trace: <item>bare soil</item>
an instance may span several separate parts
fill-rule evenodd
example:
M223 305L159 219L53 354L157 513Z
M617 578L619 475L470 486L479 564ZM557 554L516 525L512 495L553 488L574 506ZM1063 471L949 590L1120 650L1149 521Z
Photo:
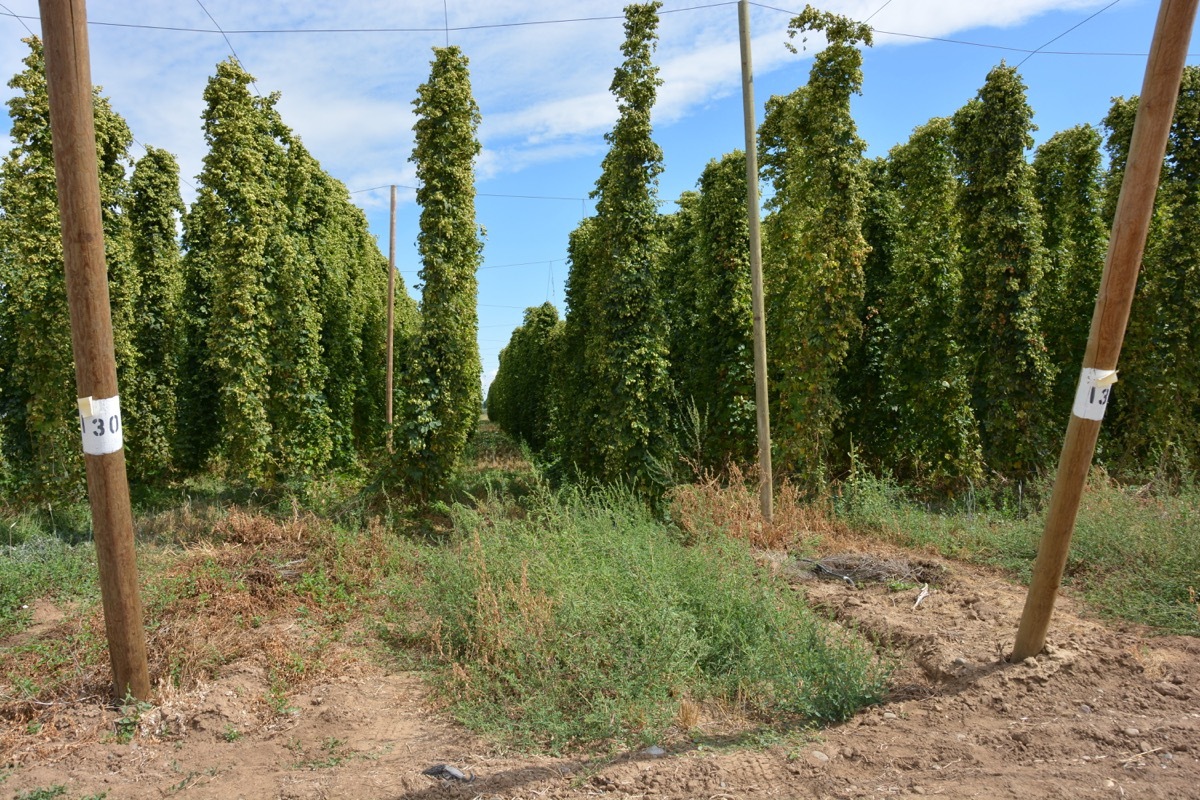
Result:
M0 800L62 785L64 798L291 798L570 798L594 796L676 798L875 798L922 795L962 798L1200 798L1200 639L1156 636L1141 628L1092 620L1068 597L1059 601L1045 654L1022 663L1006 663L1024 600L1024 589L975 566L937 561L945 570L944 581L916 606L919 589L816 578L783 563L796 587L831 618L858 628L896 653L897 667L888 700L838 727L777 739L782 744L745 747L716 709L702 709L697 727L663 743L663 751L555 758L508 753L466 731L440 712L418 676L381 667L365 646L347 649L337 668L291 696L284 714L267 704L270 649L261 649L224 668L217 679L186 692L159 694L157 707L139 714L137 735L122 745L112 735L121 713L93 699L67 702L54 710L53 722L33 731L21 720L0 718ZM36 626L21 636L52 635L63 614L44 604L38 606ZM424 775L423 770L442 763L460 770L469 781ZM875 556L933 561L861 541ZM289 636L285 623L266 637Z

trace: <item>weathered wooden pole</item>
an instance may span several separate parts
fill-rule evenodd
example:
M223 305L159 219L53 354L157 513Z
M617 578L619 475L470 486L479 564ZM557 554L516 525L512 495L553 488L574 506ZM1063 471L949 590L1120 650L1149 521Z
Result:
M760 505L763 518L768 523L773 520L773 486L770 423L767 376L767 360L761 242L755 106L753 88L749 10L748 0L740 0L738 9L742 76L746 163L747 203L751 268L754 357L760 484Z
M53 148L64 252L64 264L85 462L107 636L117 698L150 699L150 687L123 440L102 225L85 0L40 0Z
M393 452L393 424L394 332L395 265L396 215L396 185L391 185L390 190L390 226L389 249L388 284L386 367L386 424L387 428L386 439L389 452Z
M1196 11L1198 0L1162 0L1153 38L1108 251L1077 392L1067 430L1044 531L1012 656L1014 662L1041 653L1064 569L1079 506L1117 366L1141 262Z

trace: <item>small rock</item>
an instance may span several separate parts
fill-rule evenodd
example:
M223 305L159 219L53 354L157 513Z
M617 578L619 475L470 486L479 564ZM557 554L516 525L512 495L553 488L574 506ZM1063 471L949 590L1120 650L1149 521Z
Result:
M1135 737L1140 735L1140 730L1134 727L1131 727L1124 729L1124 734L1131 737Z
M1105 787L1110 789L1116 787L1116 783L1112 780L1110 779L1106 781Z
M1187 694L1185 689L1173 682L1163 681L1158 683L1153 684L1152 688L1160 694L1169 697L1186 698Z
M639 754L655 758L661 757L666 755L666 751L662 748L656 745L653 745L641 751Z
M1090 705L1086 704L1080 704L1079 709L1081 713L1088 714L1092 713L1093 710Z
M1144 753L1150 752L1153 749L1149 742L1143 740L1139 744L1140 751Z
M1022 664L1026 667L1032 669L1036 669L1038 666L1038 662L1036 657L1031 656L1023 660Z
M475 778L474 772L469 777L460 770L450 765L442 764L437 764L422 771L422 774L432 777L469 782L473 782Z
M815 750L810 753L810 757L813 762L821 764L829 762L830 760L829 756L825 753L821 751L815 751Z
M892 712L884 712L883 718L887 720L892 720L897 719L897 715Z
M953 664L957 666L964 666L968 664L967 659L961 656L953 659Z

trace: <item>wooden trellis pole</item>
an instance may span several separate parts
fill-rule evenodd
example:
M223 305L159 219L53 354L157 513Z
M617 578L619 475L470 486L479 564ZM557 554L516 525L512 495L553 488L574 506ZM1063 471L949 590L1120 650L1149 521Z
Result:
M1012 656L1016 662L1041 652L1065 566L1080 501L1090 467L1102 419L1113 384L1146 240L1196 11L1198 0L1162 0L1153 38L1108 251L1077 392L1067 430L1044 531Z
M741 58L746 159L747 204L752 286L753 335L755 374L757 427L759 454L760 504L762 517L767 524L773 520L773 484L767 370L767 358L761 245L755 105L754 101L748 0L740 0L738 8Z
M151 696L123 441L102 225L85 0L40 0L52 137L64 253L64 265L85 463L106 629L117 699L130 695L145 701Z
M394 339L395 261L396 239L396 185L391 185L390 190L390 226L389 243L386 353L386 441L389 452L393 451L393 423Z

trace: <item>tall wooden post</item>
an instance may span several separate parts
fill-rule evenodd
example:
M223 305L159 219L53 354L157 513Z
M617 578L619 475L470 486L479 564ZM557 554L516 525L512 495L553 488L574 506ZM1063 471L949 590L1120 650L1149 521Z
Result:
M1112 384L1133 298L1196 11L1198 0L1162 0L1152 43L1106 261L1072 413L1070 417L1044 531L1012 656L1014 662L1041 653L1065 565L1080 502Z
M390 226L389 249L388 284L386 367L386 407L387 445L389 452L393 452L393 400L394 358L393 354L394 340L395 258L396 222L396 185L391 185L390 190Z
M107 636L117 699L130 694L141 700L149 699L150 689L121 420L102 226L85 0L40 0L58 199L61 219L66 289L68 299L85 463Z
M756 128L751 56L751 44L748 0L740 0L738 9L742 75L746 162L747 204L751 269L754 354L758 443L759 450L760 505L763 518L768 523L773 520L773 486L770 425L767 374L767 362L761 245Z

